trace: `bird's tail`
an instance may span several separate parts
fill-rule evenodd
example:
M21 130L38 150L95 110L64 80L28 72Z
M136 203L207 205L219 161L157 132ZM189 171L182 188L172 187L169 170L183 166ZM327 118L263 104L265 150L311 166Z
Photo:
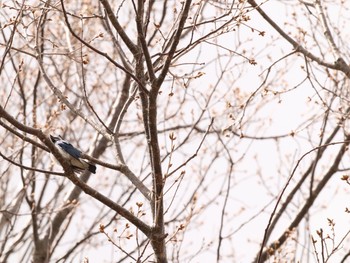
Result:
M89 167L88 165L88 169L91 173L95 174L96 172L96 166L93 164L88 163Z
M83 167L80 168L79 166L79 168L83 170L87 170L94 174L96 173L96 167L95 165L88 162L80 158L79 160Z

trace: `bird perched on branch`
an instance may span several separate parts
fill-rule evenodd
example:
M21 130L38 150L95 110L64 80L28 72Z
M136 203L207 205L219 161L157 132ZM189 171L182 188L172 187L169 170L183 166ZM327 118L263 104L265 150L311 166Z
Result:
M82 152L76 148L70 143L64 140L63 140L61 136L58 136L58 137L50 135L50 139L54 144L63 157L70 163L72 167L75 171L80 172L86 170L90 171L90 172L95 174L96 172L96 166L86 161L81 158L81 154Z

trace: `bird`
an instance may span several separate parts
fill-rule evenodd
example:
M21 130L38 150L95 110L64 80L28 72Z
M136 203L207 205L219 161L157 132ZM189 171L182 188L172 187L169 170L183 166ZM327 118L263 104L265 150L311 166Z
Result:
M50 139L57 149L61 154L71 165L74 171L79 172L83 172L81 171L87 170L94 174L96 173L96 166L86 161L81 158L81 151L73 146L72 144L67 141L66 141L60 136L56 136L50 135ZM52 155L51 155L54 159L55 160L57 159Z

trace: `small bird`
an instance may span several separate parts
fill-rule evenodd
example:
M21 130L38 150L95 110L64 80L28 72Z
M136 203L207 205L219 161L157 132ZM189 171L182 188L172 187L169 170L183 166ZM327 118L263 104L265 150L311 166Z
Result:
M70 143L64 140L63 140L61 136L58 136L58 137L50 135L50 139L54 144L63 157L68 161L69 161L72 167L75 171L80 172L84 170L87 170L95 174L96 172L96 166L93 164L89 163L81 158L80 159L81 155L82 152L76 148ZM54 157L53 154L52 157Z

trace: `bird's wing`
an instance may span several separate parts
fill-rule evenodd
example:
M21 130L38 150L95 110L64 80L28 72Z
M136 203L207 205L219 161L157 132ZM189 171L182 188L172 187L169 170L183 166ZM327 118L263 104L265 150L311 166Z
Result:
M81 155L81 151L72 146L70 143L63 141L61 141L56 144L60 147L66 152L73 157L77 159L79 159Z

